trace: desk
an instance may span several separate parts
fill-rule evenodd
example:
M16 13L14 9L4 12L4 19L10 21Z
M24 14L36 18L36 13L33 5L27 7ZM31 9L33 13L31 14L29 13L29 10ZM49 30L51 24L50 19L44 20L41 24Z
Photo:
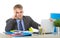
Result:
M33 34L32 36L24 37L17 37L18 38L60 38L60 35L48 34L43 35ZM11 37L11 36L5 34L1 34L0 32L0 38L17 38L15 37Z

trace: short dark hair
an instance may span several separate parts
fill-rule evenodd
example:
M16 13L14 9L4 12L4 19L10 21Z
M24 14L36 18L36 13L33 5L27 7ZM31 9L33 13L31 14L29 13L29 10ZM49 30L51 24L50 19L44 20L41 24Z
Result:
M18 9L23 9L23 6L21 4L17 4L13 7L13 9L20 8Z

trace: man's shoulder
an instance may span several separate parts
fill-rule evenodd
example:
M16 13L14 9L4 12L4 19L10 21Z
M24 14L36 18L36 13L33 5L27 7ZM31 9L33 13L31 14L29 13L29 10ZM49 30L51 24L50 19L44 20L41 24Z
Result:
M29 16L23 16L23 18L27 20L31 20L31 17Z
M15 20L11 18L10 18L6 20L6 22Z
M25 18L32 18L29 16L22 16Z

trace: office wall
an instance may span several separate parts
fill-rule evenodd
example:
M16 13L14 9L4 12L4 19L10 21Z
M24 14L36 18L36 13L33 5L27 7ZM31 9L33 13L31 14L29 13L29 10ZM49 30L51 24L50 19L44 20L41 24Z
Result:
M49 19L50 17L50 13L52 12L56 12L60 13L60 0L0 0L0 31L1 33L5 31L6 21L7 19L13 16L13 6L16 4L22 4L24 8L24 15L27 15L32 17L32 19L40 24L42 19Z

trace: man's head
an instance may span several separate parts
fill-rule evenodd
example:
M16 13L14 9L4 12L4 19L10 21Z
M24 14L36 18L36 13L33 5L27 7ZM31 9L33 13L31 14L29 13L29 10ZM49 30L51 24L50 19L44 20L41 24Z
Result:
M15 5L13 9L14 9L14 13L17 18L22 19L23 15L23 9L22 5L18 4L16 5Z

